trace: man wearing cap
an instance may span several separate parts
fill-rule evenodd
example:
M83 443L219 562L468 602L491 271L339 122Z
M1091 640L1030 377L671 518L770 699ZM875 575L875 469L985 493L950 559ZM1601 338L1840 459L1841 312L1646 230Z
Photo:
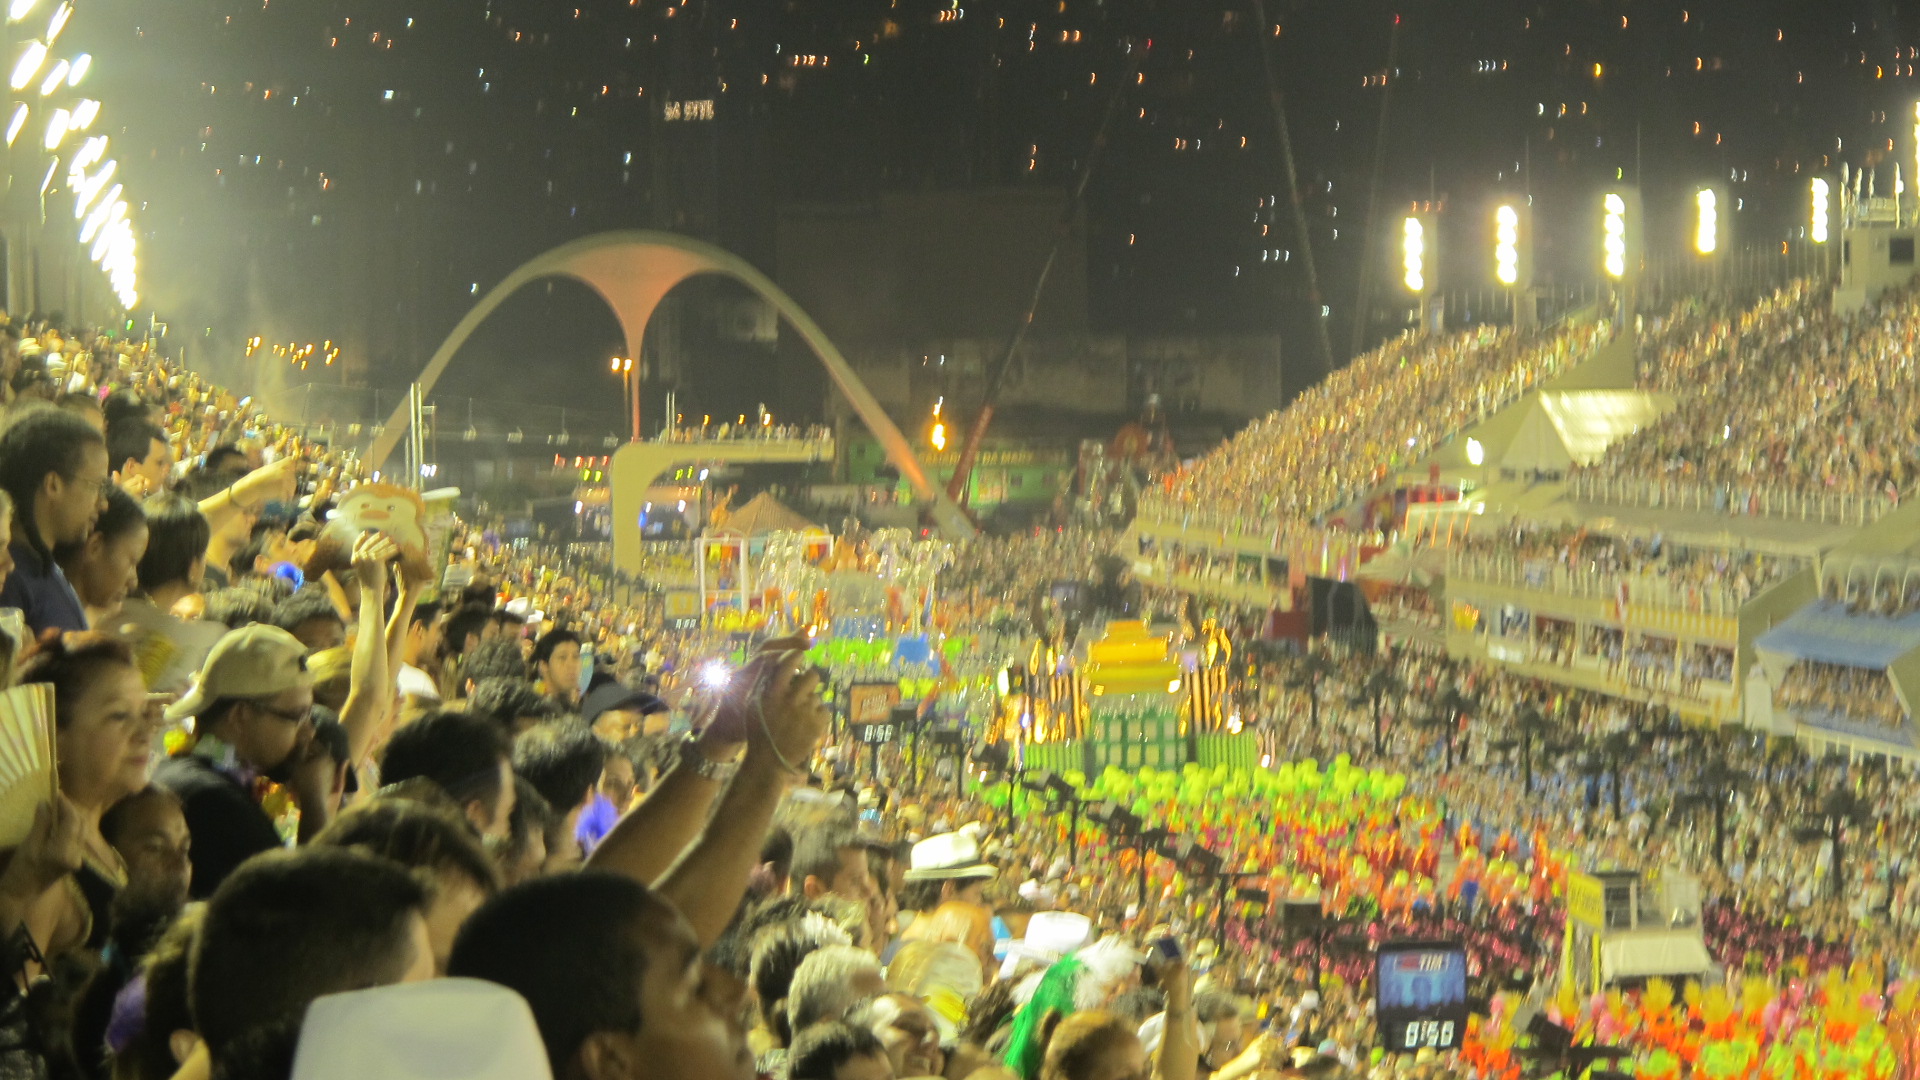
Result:
M998 870L981 858L977 839L971 827L956 832L933 836L914 845L905 877L908 886L901 905L920 912L901 935L903 941L954 941L966 946L980 957L983 972L994 970L993 912L984 903L985 884L998 877Z
M341 766L313 738L313 688L304 662L306 647L289 633L271 625L257 624L230 632L212 649L191 691L166 711L168 721L178 723L193 717L196 738L190 750L159 765L153 779L180 797L191 835L194 899L207 898L238 865L252 856L284 846L283 836L257 798L266 779L284 783L300 811L299 835L304 839L325 826Z
M643 690L631 689L609 678L594 686L581 703L580 711L584 722L604 741L619 747L640 734L658 734L666 732L667 705L656 696Z

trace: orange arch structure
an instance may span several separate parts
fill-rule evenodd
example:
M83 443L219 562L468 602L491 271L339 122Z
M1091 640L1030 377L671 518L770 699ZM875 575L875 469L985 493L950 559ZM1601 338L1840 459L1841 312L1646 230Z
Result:
M609 305L621 326L629 356L640 357L646 327L661 301L676 286L697 274L722 274L741 282L774 306L789 326L803 338L918 497L932 503L936 524L948 535L971 535L973 527L954 501L930 480L907 440L817 324L793 299L745 259L714 246L674 234L646 231L619 231L599 234L565 244L527 262L488 292L440 345L417 380L423 394L429 393L452 359L479 325L511 295L534 281L555 276L576 279L594 290ZM404 401L390 416L370 453L371 466L380 469L405 435L411 417Z

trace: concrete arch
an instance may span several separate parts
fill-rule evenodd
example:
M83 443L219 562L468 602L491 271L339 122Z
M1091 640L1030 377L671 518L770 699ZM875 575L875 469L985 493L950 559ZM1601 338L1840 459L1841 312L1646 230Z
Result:
M722 274L743 283L772 305L822 362L834 382L919 497L932 502L937 525L948 535L970 535L972 525L945 491L931 482L909 443L821 329L794 300L746 260L713 245L672 234L648 231L619 231L598 234L565 244L527 262L488 292L458 324L433 355L417 380L423 393L429 393L458 350L485 319L521 287L547 277L569 277L580 281L597 292L613 311L626 338L627 355L639 357L646 327L664 296L682 282L698 274ZM404 401L391 415L370 453L371 466L380 469L406 434L410 413Z

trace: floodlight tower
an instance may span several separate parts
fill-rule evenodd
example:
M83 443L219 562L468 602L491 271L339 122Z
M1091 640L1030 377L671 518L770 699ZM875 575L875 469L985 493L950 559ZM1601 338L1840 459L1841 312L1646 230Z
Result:
M1695 187L1691 207L1693 249L1700 260L1710 285L1719 286L1726 262L1723 253L1728 245L1731 203L1724 189L1714 184L1705 184Z
M1430 304L1438 267L1435 219L1431 214L1410 213L1403 219L1400 235L1399 253L1402 285L1418 302L1418 324L1423 332L1437 331L1430 321Z
M1632 186L1622 186L1608 191L1603 195L1602 268L1605 277L1613 283L1616 328L1624 329L1633 310L1634 289L1644 257L1643 228L1639 190Z
M1528 329L1534 322L1531 288L1532 282L1532 224L1530 208L1519 200L1502 201L1494 210L1494 278L1509 294L1515 328Z

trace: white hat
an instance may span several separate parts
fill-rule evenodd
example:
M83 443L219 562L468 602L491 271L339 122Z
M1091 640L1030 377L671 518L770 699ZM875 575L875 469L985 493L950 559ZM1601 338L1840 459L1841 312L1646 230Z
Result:
M1029 920L1023 940L1027 948L1044 951L1058 957L1070 955L1086 945L1093 939L1093 922L1088 916L1068 911L1049 911L1034 913Z
M963 830L934 836L915 844L911 850L910 867L904 876L907 881L982 879L992 879L998 877L998 869L982 860L978 840L971 830Z
M324 996L314 1001L307 1011L292 1071L292 1080L425 1080L459 1076L463 1080L551 1080L552 1074L543 1040L526 1002L515 991L478 979L445 978Z
M1092 920L1087 916L1067 911L1044 911L1033 914L1029 919L1024 937L1007 942L1000 973L1003 979L1014 977L1023 962L1030 961L1050 965L1085 948L1095 935Z
M1020 885L1018 892L1020 898L1030 903L1043 908L1052 905L1057 899L1054 890L1042 884L1038 880L1030 879Z

